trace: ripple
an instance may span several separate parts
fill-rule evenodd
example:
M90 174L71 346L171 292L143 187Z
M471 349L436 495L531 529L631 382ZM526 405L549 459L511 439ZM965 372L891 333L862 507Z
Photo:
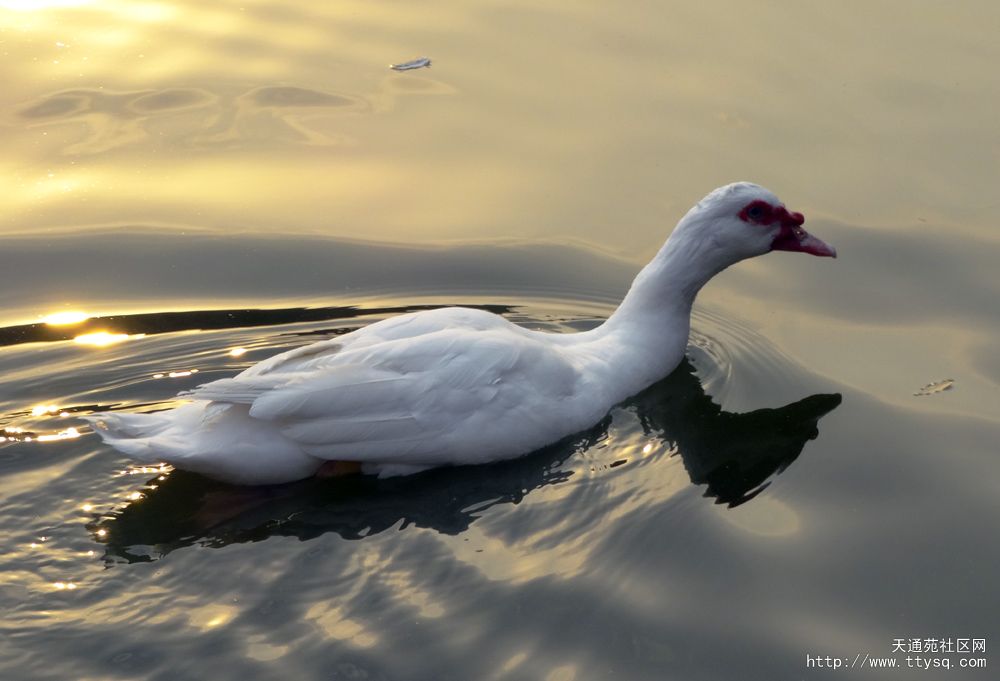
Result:
M326 92L314 89L292 86L268 86L252 90L244 96L246 100L258 106L265 107L327 107L331 108L356 107L361 104L360 100L343 95Z
M275 138L323 145L343 143L347 138L336 129L338 124L325 119L335 112L353 112L372 109L365 98L292 85L266 85L236 93L222 86L214 91L189 86L151 90L119 91L100 89L79 89L57 92L25 105L17 111L17 117L42 125L73 125L66 131L75 140L63 149L66 154L94 154L125 146L155 145L159 149L230 146L234 144L273 143Z
M368 667L363 656L398 649L400 630L385 621L417 622L440 639L482 623L467 593L495 606L510 594L580 578L602 584L627 567L608 563L607 555L649 542L648 530L675 514L678 502L744 508L730 525L749 536L782 537L795 533L794 509L768 501L752 512L773 477L792 464L840 396L818 395L777 408L738 414L726 412L706 394L703 382L726 395L732 381L763 373L794 379L801 372L743 326L712 312L699 312L690 352L701 380L690 363L618 407L591 430L523 458L485 466L438 469L407 478L310 480L268 488L235 488L168 467L124 467L122 458L87 436L61 443L58 458L25 457L25 443L5 443L0 455L7 468L6 504L0 514L0 539L13 548L0 562L13 581L0 595L1 606L25 590L33 599L27 609L49 613L27 628L72 630L83 641L125 632L140 622L150 638L176 649L206 636L244 646L247 658L260 661L294 659L312 639L359 656L356 669ZM176 391L238 371L267 356L403 312L445 305L396 298L378 306L170 311L88 318L70 329L42 324L0 330L13 344L0 349L15 362L30 348L35 368L31 382L44 391L7 408L6 420L27 424L61 423L87 408L157 409L170 405ZM594 327L611 307L586 300L521 297L522 305L478 304L526 326L561 334ZM92 323L147 336L127 344L95 349L75 347L70 338ZM113 666L167 664L155 656L136 661L137 648L114 646L105 653ZM502 641L497 665L519 666L520 640ZM569 678L580 670L553 662L552 678ZM21 377L7 386L20 395L28 378Z
M702 382L694 378L690 365L623 405L594 430L527 459L498 464L484 487L481 470L447 469L416 479L366 483L367 493L345 509L322 501L330 492L323 484L292 486L259 499L183 474L150 469L144 486L128 485L113 496L126 499L125 505L89 525L94 540L115 547L110 556L130 560L156 560L172 550L206 538L220 547L256 534L228 525L235 518L267 517L268 533L313 536L331 531L356 541L403 523L432 528L446 536L466 531L490 508L522 500L534 490L559 486L571 480L590 480L588 484L567 486L534 511L519 510L519 517L533 525L518 528L532 540L523 547L473 532L478 547L491 547L491 560L481 564L476 552L459 551L470 564L512 580L515 574L536 575L543 567L559 565L565 574L585 567L590 548L582 539L579 512L565 516L567 505L612 520L663 496L664 490L682 491L689 483L706 484L712 495L731 504L753 498L775 468L787 466L813 432L815 420L832 406L822 401L775 430L765 415L727 416L705 395L703 383L725 394L734 372L795 375L794 368L773 351L761 350L760 340L722 315L700 314L699 331L691 347ZM395 314L437 306L406 304L374 308L337 307L266 310L216 310L115 316L118 327L154 333L128 352L117 350L116 363L73 373L72 383L102 383L102 389L86 393L118 409L146 410L167 408L174 394L193 385L231 374L266 356L324 337L330 337ZM547 301L516 308L486 304L479 307L506 314L516 323L557 333L589 328L600 322L588 305L565 301ZM712 421L721 417L730 420L724 429L742 439L765 436L759 472L732 481L720 476L728 445L712 433ZM87 407L69 394L51 398L39 419L107 407ZM787 454L772 436L802 418L806 429L791 439ZM674 418L685 409L697 410L695 433ZM364 511L373 501L367 494L384 495L392 504L379 503L374 516ZM154 526L150 513L166 522L166 535L148 534ZM680 455L686 468L649 466ZM7 417L18 424L33 413L24 406ZM437 494L447 496L430 503L412 501ZM228 350L234 346L251 349L235 358ZM191 515L185 518L164 510L186 508ZM88 503L103 504L99 495L87 492ZM660 472L636 477L638 467ZM711 441L711 456L696 453ZM474 480L467 497L457 491ZM749 442L742 442L740 452L746 459ZM501 550L511 553L505 561L496 560ZM756 425L737 428L739 418Z
M128 103L128 108L139 114L151 114L195 108L212 103L217 98L213 94L204 90L183 88L162 90L137 96Z
M692 316L692 327L688 351L706 391L727 408L737 410L759 406L760 394L766 394L778 402L791 400L805 389L821 389L822 383L812 378L799 369L792 360L764 336L748 325L710 308L698 307Z
M52 95L44 98L40 101L19 111L19 115L23 118L34 119L55 119L73 117L88 110L91 100L90 94L73 91Z

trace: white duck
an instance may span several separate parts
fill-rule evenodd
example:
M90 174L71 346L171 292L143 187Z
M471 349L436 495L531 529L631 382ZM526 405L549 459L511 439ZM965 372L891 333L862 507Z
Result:
M656 256L638 275L618 309L599 328L569 335L530 331L489 312L459 307L424 311L390 318L338 337L276 355L230 378L207 383L186 394L195 400L171 411L152 414L101 413L85 417L107 444L142 462L165 461L177 467L236 484L282 483L312 476L327 462L358 462L363 472L387 476L408 474L441 465L474 464L518 457L596 424L613 406L669 374L682 361L688 339L692 305L699 290L713 276L740 260L779 249L835 257L836 250L804 231L802 214L788 212L772 192L751 183L735 183L713 191L686 214Z

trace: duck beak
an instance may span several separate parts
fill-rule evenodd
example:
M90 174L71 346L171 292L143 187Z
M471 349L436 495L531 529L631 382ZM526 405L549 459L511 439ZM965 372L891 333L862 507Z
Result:
M797 252L802 252L821 257L837 257L836 249L818 238L808 233L802 226L804 219L801 213L788 213L781 223L781 229L772 243L772 250L777 250Z

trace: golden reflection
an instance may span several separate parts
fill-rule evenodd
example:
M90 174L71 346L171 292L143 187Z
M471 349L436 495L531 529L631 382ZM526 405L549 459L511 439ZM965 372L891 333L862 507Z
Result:
M50 9L71 8L91 4L96 0L0 0L0 9L5 9L13 11L27 12Z
M368 648L378 644L379 636L374 632L367 629L362 623L347 616L341 606L330 607L327 603L318 603L309 608L304 618L313 621L322 631L332 638L344 641L348 641L360 647Z
M248 351L242 347L236 347L229 350L228 355L234 357L239 357L245 354Z
M14 68L5 82L6 107L61 96L67 108L41 109L45 130L33 125L12 127L0 179L22 186L25 168L44 167L47 159L69 160L81 153L134 145L72 173L86 199L64 196L63 167L37 197L23 190L3 199L4 216L23 210L8 226L29 229L71 222L78 226L150 217L193 224L242 223L263 231L352 225L376 238L468 236L469 225L477 225L475 237L552 236L552 225L574 225L574 236L623 250L654 248L662 242L662 214L682 208L662 203L699 195L725 178L756 172L767 185L795 187L820 213L842 215L845 204L868 219L895 224L913 214L949 215L989 224L991 174L982 172L995 125L996 89L978 85L992 79L998 44L980 12L948 13L944 3L930 13L900 13L892 3L873 8L860 27L850 23L849 13L830 13L834 28L804 38L793 29L810 15L732 2L723 3L729 20L708 41L695 27L711 24L718 10L693 4L679 16L670 2L624 10L609 3L531 14L532 35L556 39L525 40L507 60L492 59L504 49L503 37L524 28L524 7L498 13L496 3L308 3L202 3L161 0L0 0L0 8L24 14L8 16L3 48ZM295 111L295 121L319 134L276 139L284 114L259 117L239 108L239 84L308 90L330 86L377 109L338 118ZM167 106L171 120L152 120L149 109L131 110L113 94L129 88L165 93L194 83L204 86L215 103L192 116ZM796 164L760 163L781 139L793 145L811 139L814 156L826 159L805 179ZM378 102L432 81L460 95L451 101L378 109ZM386 62L416 55L421 44L442 57L441 69L382 73ZM73 91L100 85L109 91L97 108L78 112L69 101ZM351 154L317 154L308 139L352 140ZM876 160L854 123L860 115L886 147ZM223 168L207 182L172 181L216 159ZM324 183L294 177L317 156L331 177ZM658 163L663 158L701 158L708 147L725 151L713 164ZM625 204L637 224L626 237L609 228ZM467 139L454 129L472 123L505 133ZM946 147L927 155L920 140L951 133ZM164 133L193 144L199 130L219 145L163 144ZM351 174L358 164L379 167L381 182ZM933 32L935 49L926 49L927 26L944 22L950 30ZM608 189L623 174L633 179L626 194ZM913 169L896 183L879 181L901 166ZM815 68L797 68L784 57L790 49ZM755 41L767 29L788 36L788 41ZM610 49L595 51L581 34L597 35ZM648 141L640 154L628 143L633 135ZM476 50L467 49L470 35L482 38ZM812 78L819 64L828 70L824 78ZM594 164L579 164L580 154L596 158ZM860 182L843 169L861 168ZM288 170L294 194L283 191ZM757 107L761 97L777 105ZM88 129L101 139L87 143ZM630 126L614 125L626 115Z
M0 9L4 9L21 12L35 12L44 10L82 8L89 5L89 9L113 15L122 20L130 20L143 23L149 23L167 20L177 12L176 8L165 3L153 2L110 0L0 0ZM65 47L65 43L55 43L61 47Z
M397 598L417 608L421 617L437 618L445 615L445 609L441 604L434 602L432 593L417 586L412 574L403 570L389 571L383 570L383 578L385 585L390 586Z
M207 630L220 627L228 623L237 615L238 611L236 607L230 606L208 605L191 611L189 614L189 622L191 626L203 630Z
M124 470L118 475L145 475L159 473L165 473L171 470L166 464L161 464L158 466L143 466Z
M104 331L89 333L74 337L74 342L78 344L96 347L104 347L119 343L128 340L144 337L146 334L135 334L131 335L122 333L113 333Z
M279 658L287 654L290 650L290 646L284 645L276 645L269 641L265 636L259 635L250 638L247 643L247 656L255 660L263 662L268 662Z
M499 670L503 673L508 672L519 666L528 658L528 654L525 652L519 652L505 662Z
M57 405L35 405L31 410L31 414L33 417L37 417L52 413L54 413L60 409Z
M42 202L57 197L61 194L68 194L84 186L84 182L79 173L57 175L51 172L46 174L44 178L37 180L31 190L25 192L24 196L30 200Z
M576 677L577 669L575 665L570 664L560 666L553 669L545 676L545 681L573 681Z
M800 531L802 523L798 512L786 503L773 497L768 497L762 495L749 504L744 504L735 509L723 509L719 507L718 515L725 521L741 529L760 536L775 537L785 537L793 535Z
M0 432L0 442L47 442L77 438L82 434L75 428L68 428L58 432L41 434L31 431L27 431L21 427L4 427Z
M46 442L70 439L78 438L82 434L75 428L67 428L67 429L51 434L46 434L37 436L37 442Z
M580 573L590 562L595 546L587 534L572 531L574 519L568 515L562 522L548 522L525 530L526 539L514 540L493 534L488 527L474 523L461 536L461 541L449 541L455 559L475 568L487 579L512 584L534 580L543 575L557 575L566 578ZM653 444L613 430L603 442L615 441L617 445L608 448L599 461L582 463L583 467L597 469L605 482L607 498L618 498L620 502L611 506L604 522L613 523L652 502L653 498L661 500L690 486L690 481L678 458L661 460L655 468L647 468L647 475L656 475L656 483L635 488L630 476L604 475L610 467L606 463L645 450L646 445L653 445L650 452L659 451L659 456L664 457L675 447L663 449ZM574 493L571 485L547 486L545 498L529 498L525 503L527 508L560 503ZM582 466L575 473L583 474Z
M91 318L89 314L79 311L65 311L51 314L43 318L43 323L52 326L71 325L78 324Z
M85 512L89 512L93 510L93 505L89 503L86 503L82 505L81 509Z
M173 371L166 373L157 373L152 375L153 379L173 378L186 377L199 372L198 368L192 368L194 369Z

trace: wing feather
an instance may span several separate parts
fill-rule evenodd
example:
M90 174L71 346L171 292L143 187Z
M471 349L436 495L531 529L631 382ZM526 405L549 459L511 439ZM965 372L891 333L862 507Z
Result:
M333 415L339 418L347 418L373 414L385 414L398 399L398 395L412 382L406 375L357 365L348 365L330 369L307 376L260 394L254 401L250 409L250 416L264 420L290 420L317 419Z
M581 376L559 346L543 343L496 316L476 311L440 310L439 319L404 319L379 330L380 323L348 335L278 355L235 377L206 384L189 393L198 399L249 404L250 417L271 423L306 452L321 458L420 465L466 460L478 441L523 441L526 447L540 445L553 425L540 418L540 405L572 395ZM488 431L503 431L503 438L484 438ZM457 319L463 328L449 326Z
M246 377L242 374L236 377L221 379L200 385L189 391L183 391L179 395L183 397L190 397L195 399L218 402L244 404L251 404L263 395L281 386L287 382L287 377L281 376L256 376Z
M371 418L323 418L295 421L283 427L282 432L292 440L302 445L340 444L373 440L398 440L411 437L419 428L416 417L409 415L403 416Z

